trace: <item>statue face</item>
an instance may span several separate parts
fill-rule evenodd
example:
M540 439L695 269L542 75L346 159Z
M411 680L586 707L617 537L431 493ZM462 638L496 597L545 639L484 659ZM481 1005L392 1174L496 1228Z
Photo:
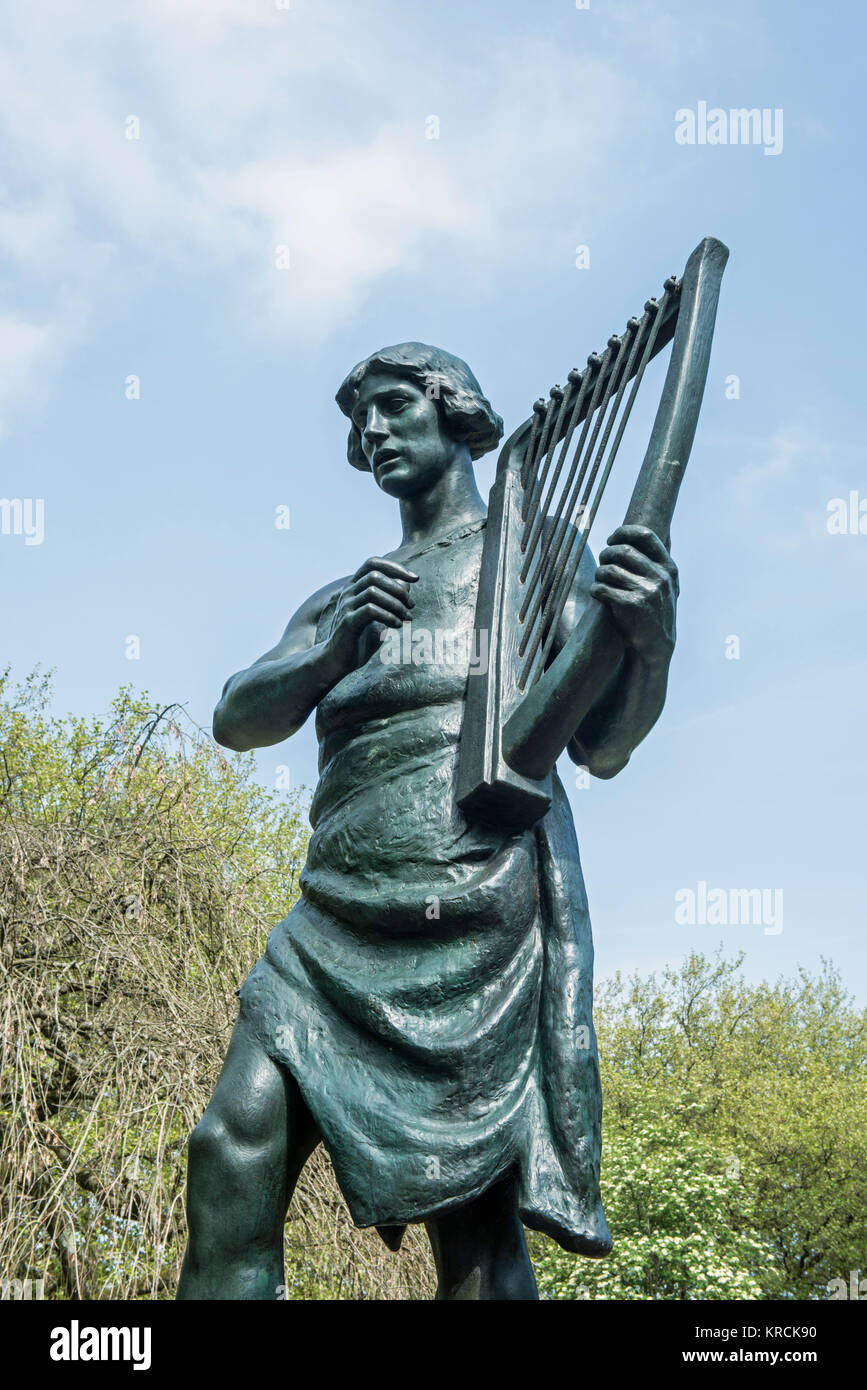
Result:
M360 432L363 452L371 467L376 484L387 494L400 498L407 498L430 490L452 464L467 449L447 435L444 422L435 400L428 398L423 390L412 382L387 372L371 372L363 380L351 418Z

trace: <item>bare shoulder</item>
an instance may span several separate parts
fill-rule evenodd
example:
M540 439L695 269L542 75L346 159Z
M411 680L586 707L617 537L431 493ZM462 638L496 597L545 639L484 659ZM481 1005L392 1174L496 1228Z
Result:
M282 635L275 647L258 658L254 665L306 650L315 645L316 630L320 619L329 601L345 587L352 576L344 576L323 586L304 601L290 618Z

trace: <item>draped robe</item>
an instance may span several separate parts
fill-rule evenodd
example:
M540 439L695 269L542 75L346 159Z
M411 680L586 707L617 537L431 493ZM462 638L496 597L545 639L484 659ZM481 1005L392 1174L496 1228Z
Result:
M396 662L389 628L359 667L337 683L318 705L319 779L311 809L312 835L298 903L269 936L266 951L239 991L241 1012L271 1057L293 1074L323 1137L352 1217L357 1226L375 1226L394 1248L404 1227L465 1203L509 1173L516 1179L521 1219L572 1252L606 1255L611 1244L599 1194L601 1096L592 1010L592 944L587 902L570 808L555 774L553 807L534 828L520 832L467 821L456 804L455 781L464 699L474 657L485 655L472 632L485 524L471 524L422 549L395 552L418 573L411 624L398 637L403 658ZM317 642L328 637L339 595L335 594L319 619Z

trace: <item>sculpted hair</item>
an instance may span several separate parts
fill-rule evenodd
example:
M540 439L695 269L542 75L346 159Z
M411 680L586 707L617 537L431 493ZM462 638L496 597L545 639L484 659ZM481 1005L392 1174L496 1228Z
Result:
M412 382L439 402L449 435L457 441L468 444L471 458L475 460L496 447L503 434L503 422L482 392L479 383L465 362L444 350L417 342L409 342L381 349L355 366L342 383L335 398L342 412L350 419L362 381L369 372L383 371ZM347 456L350 463L360 470L371 471L363 452L360 432L353 422L350 429L347 446Z

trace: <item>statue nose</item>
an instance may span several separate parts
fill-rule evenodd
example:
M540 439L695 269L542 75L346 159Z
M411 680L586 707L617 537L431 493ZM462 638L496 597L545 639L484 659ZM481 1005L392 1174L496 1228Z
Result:
M372 404L363 431L364 437L373 442L381 441L388 436L388 429L384 416L376 404Z

